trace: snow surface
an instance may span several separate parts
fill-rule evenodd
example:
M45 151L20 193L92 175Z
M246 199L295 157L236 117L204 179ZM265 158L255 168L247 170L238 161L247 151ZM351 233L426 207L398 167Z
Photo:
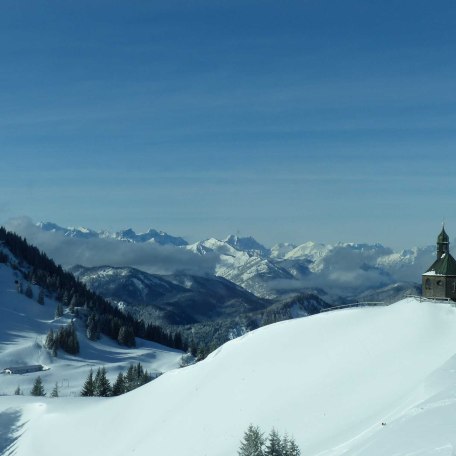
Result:
M37 376L41 375L46 392L50 392L57 381L61 396L77 396L91 368L106 367L108 377L112 382L120 371L125 372L130 364L140 362L151 373L163 372L178 367L183 352L137 338L137 348L129 348L121 346L103 335L99 341L93 342L86 338L84 325L80 320L75 320L81 352L76 356L69 355L60 350L57 357L53 357L43 346L46 335L50 328L56 329L69 323L72 317L67 311L63 317L55 319L54 315L57 303L48 297L45 298L45 305L40 305L33 299L29 299L16 291L14 281L22 279L19 272L15 272L1 263L0 265L0 395L11 395L19 385L24 394L28 394ZM34 365L41 364L47 367L46 371L21 375L9 375L1 373L7 367ZM38 296L38 288L34 287L34 297Z
M423 302L410 298L387 307L346 309L279 323L262 328L227 343L198 364L166 373L154 382L116 399L0 397L0 418L11 425L2 431L8 441L18 437L13 446L17 456L35 456L108 454L112 456L139 455L231 456L235 454L244 431L251 422L267 432L274 426L281 432L293 434L304 455L323 456L401 456L455 455L456 447L456 310L451 304Z

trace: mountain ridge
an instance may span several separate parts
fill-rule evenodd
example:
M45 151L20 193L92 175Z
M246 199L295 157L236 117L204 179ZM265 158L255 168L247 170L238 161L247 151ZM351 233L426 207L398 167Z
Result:
M327 299L336 304L349 299L355 299L364 293L399 284L415 283L419 287L422 272L432 263L435 248L431 246L396 251L381 244L351 243L321 244L309 241L299 245L283 243L267 248L252 237L242 237L231 235L222 240L211 238L189 244L180 237L166 235L162 239L181 239L182 241L163 243L155 245L176 248L178 252L187 251L204 259L209 259L215 275L226 278L261 298L275 299L318 288L325 291ZM115 237L108 235L107 239L127 241L132 243L146 245L148 236L137 235L131 229L118 232L126 234ZM93 230L85 229L81 236L81 243L88 236L92 236ZM151 229L147 233L158 233ZM398 295L394 297L398 299L403 295Z

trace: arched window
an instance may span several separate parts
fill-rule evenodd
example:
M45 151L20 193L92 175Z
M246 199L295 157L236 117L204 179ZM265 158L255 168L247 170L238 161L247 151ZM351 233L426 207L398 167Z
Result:
M431 281L428 277L425 281L425 289L430 290L431 288ZM456 286L456 281L455 284Z

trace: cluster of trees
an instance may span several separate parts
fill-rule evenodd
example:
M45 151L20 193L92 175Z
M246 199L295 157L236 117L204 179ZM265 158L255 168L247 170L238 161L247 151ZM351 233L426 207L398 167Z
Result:
M56 331L51 328L46 337L45 344L46 348L52 351L53 356L57 356L57 352L59 348L63 349L67 353L74 355L79 353L79 343L76 331L73 322L65 326L60 328Z
M65 271L44 253L34 246L28 244L26 240L17 234L7 231L4 227L0 227L0 241L14 256L19 262L11 265L16 269L21 270L25 279L29 284L33 284L38 286L71 311L79 307L85 308L88 314L95 314L98 318L97 327L95 332L102 333L122 344L134 346L134 336L186 351L188 347L178 331L166 331L157 325L147 324L136 319L113 306L105 299L90 290L70 273ZM12 261L5 254L2 258L5 262ZM44 291L42 296L44 304Z
M258 426L254 426L251 424L246 431L240 445L238 453L239 456L300 456L301 453L299 448L294 439L285 434L282 438L279 433L273 428L267 438L265 438L263 433Z
M144 369L140 362L137 364L131 364L126 373L120 372L112 386L107 377L105 368L103 367L98 368L94 377L92 368L91 369L81 391L80 395L86 397L97 396L101 397L118 396L141 386L149 382L155 378L148 371Z
M17 291L21 294L23 294L30 299L33 299L34 297L33 289L32 288L31 283L27 283L25 290L22 281L16 281L16 287ZM44 288L40 288L37 299L37 302L42 305L44 305L44 301L45 293L43 289Z
M35 380L31 390L30 389L30 394L33 396L46 396L46 394L41 377L39 375ZM56 382L54 387L51 392L50 397L59 397L59 391L57 382ZM21 389L19 385L14 392L15 395L23 395L23 391Z

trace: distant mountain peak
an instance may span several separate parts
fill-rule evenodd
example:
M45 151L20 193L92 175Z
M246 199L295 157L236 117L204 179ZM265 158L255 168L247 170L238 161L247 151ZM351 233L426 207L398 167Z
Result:
M222 242L224 242L237 249L243 251L259 253L261 255L268 255L270 251L264 246L257 241L251 236L247 237L240 237L236 235L230 235Z
M150 227L146 233L136 233L131 227L114 233L105 230L99 231L84 227L63 227L51 222L40 222L35 224L44 231L61 233L65 236L85 239L92 238L113 239L135 243L139 243L150 242L165 245L184 246L188 245L187 241L183 238L170 235L163 231L158 231Z
M128 229L117 232L112 236L116 239L137 243L151 242L163 245L185 246L189 243L181 237L177 237L167 234L166 232L160 231L150 228L147 232L141 233L136 233L132 228L128 228Z

